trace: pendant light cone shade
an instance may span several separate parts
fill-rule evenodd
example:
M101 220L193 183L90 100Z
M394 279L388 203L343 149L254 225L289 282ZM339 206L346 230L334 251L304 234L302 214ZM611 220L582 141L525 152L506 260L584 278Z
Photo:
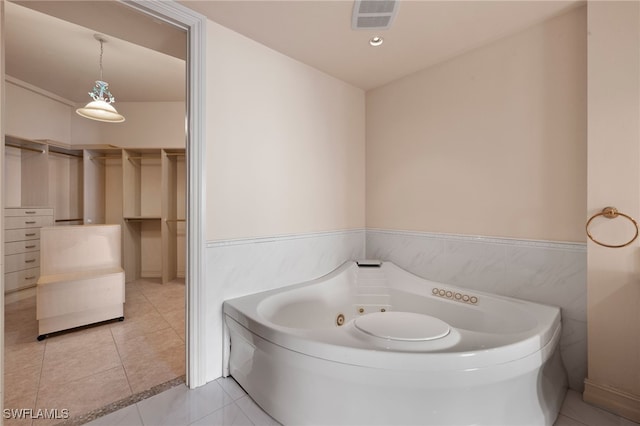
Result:
M76 109L76 113L83 117L99 121L115 123L120 122L124 122L125 118L117 112L113 106L105 101L101 100L89 102L85 107Z
M108 89L108 83L102 80L103 67L102 66L103 47L104 39L99 35L93 35L100 43L100 80L98 80L89 95L93 100L88 103L85 107L76 109L76 113L83 117L94 120L103 122L116 123L125 121L124 116L120 115L113 106L115 99Z

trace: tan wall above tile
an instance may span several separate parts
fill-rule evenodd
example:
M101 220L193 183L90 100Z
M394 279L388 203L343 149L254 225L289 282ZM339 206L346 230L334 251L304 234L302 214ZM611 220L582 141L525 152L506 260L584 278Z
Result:
M640 4L636 2L589 2L588 24L589 32L588 92L589 114L588 147L588 214L593 215L610 205L638 220L640 213L640 72ZM607 248L588 241L588 356L589 364L584 396L586 401L640 422L640 291L638 272L638 248L640 244L637 240L625 248ZM634 235L629 222L621 217L611 221L598 217L591 227L596 238L604 243L615 244L627 241Z
M209 20L208 26L207 79L206 209L207 239L214 240L358 228L364 227L364 152L365 148L364 99L363 91L272 50Z
M367 227L378 228L579 242L584 241L584 222L586 197L586 7L580 7L523 31L367 93L366 112Z

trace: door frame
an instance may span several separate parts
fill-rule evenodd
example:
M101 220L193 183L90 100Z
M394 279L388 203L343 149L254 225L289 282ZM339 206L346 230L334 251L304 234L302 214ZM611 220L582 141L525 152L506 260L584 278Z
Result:
M204 162L205 154L205 110L206 98L205 94L206 36L206 17L174 1L122 0L117 0L155 19L161 20L187 31L186 90L186 166L187 172L186 241L186 269L185 273L186 299L185 317L186 329L186 383L191 389L206 384L205 284L204 240L205 174Z

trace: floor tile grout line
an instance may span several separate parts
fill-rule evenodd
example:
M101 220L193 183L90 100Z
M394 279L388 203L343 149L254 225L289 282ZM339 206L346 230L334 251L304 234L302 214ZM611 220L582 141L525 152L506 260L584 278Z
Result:
M190 422L187 426L190 426L206 417L213 415L213 414L225 409L232 405L238 408L239 411L243 413L244 416L248 419L251 424L255 426L255 424L249 417L233 399L232 401L205 415ZM234 424L232 421L230 424ZM148 425L144 425L142 426L146 426ZM154 425L149 425L152 426Z
M134 280L130 282L136 285L137 289L147 302L152 306L155 311L169 326L168 328L172 329L171 325L164 317L153 302L149 298L140 285L140 281L146 281L155 284L162 284L145 278L139 278L141 279ZM133 387L130 380L122 357L120 357L121 363L126 376L128 384L133 395ZM137 338L143 337L144 334L136 337ZM119 357L121 353L118 351ZM112 331L112 336L115 338ZM160 331L165 329L161 329ZM117 348L117 342L116 345Z
M134 405L139 418L140 422L143 426L145 426L144 419L141 412L139 406L139 402L141 401L139 401L134 404Z
M236 403L239 401L239 400L246 397L247 398L254 404L263 412L268 415L265 410L261 407L247 394L246 394L236 400L235 402L238 407L243 413L247 419L248 419L254 426L255 424L250 413L249 413L243 409L242 405Z
M44 343L44 347L42 356L42 360L40 364L40 373L38 376L38 381L36 387L36 397L34 403L34 409L37 409L38 405L38 401L40 397L40 393L42 381L42 376L44 369L44 363L47 351L47 347L49 343L49 342L45 341ZM33 426L34 420L35 419L31 419L31 425Z
M577 419L571 415L566 413L564 413L561 411L558 416L558 417L561 415L579 423L580 424L586 426L592 426L590 425L585 423L581 420Z
M570 419L574 421L580 425L585 426L594 426L589 424L588 424L571 416L560 412L558 416L558 417L563 416ZM557 418L556 421L557 423Z
M101 369L90 372L83 376L80 376L69 379L69 378L64 379L63 381L56 384L60 385L80 380L89 378L97 374L111 370L117 366L106 367L102 366ZM78 327L78 332L84 332L100 330L100 323L97 323L82 327ZM74 336L74 332L73 329L65 330L63 331L70 333L59 337L70 336ZM48 345L51 343L56 342L55 340L49 342L50 336L46 340L45 344ZM40 389L42 382L42 373L39 381L38 388ZM43 358L43 363L41 371L44 373L44 355ZM107 320L103 325L109 325ZM105 329L110 331L110 327L106 327ZM114 346L117 353L117 347L115 344Z
M189 422L188 426L189 426L198 421L222 409L228 405L230 404L226 404L213 411L203 415ZM223 388L217 382L217 384L223 392L224 393L225 393ZM188 389L187 392L191 392L194 390Z
M109 331L116 349L120 363L121 366L126 378L128 387L129 387L130 395L133 395L133 389L128 375L127 370L124 364L115 336L113 335L113 331L111 327L109 327Z
M247 396L248 394L244 388L233 378L234 377L230 375L226 377L221 377L217 379L215 379L225 391L232 399L234 402L238 400L244 396ZM238 388L242 390L242 395L239 397L235 398L228 392L226 392L226 389L218 382L222 379L226 380L230 380L238 386Z
M616 417L618 420L625 419L625 418L619 415L601 408L582 401L581 405L579 410L582 415L587 415L583 407L588 407L588 411L595 410L601 415L610 416ZM570 413L566 413L562 412L558 413L564 416L585 426L600 426L600 424L585 423L585 419L583 418L579 419L575 417Z
M595 411L601 415L608 416L612 416L618 419L618 421L625 418L615 413L602 408L584 401L581 395L580 396L578 407L579 407L577 411L583 415L587 415L586 411ZM577 419L572 412L566 413L563 410L564 407L561 407L559 414L564 416L585 426L600 426L599 424L585 423L585 418ZM565 396L566 401L567 396ZM580 394L579 392L576 393Z
M181 309L174 309L176 310L171 310L164 312L165 313L159 312L159 313L163 318L178 335L185 344L186 344L186 339L180 334L180 330L177 330L165 315L165 314L176 311L176 312L180 310ZM181 308L183 312L183 318L186 314L186 305ZM181 330L184 331L186 334L186 330Z
M139 290L145 298L153 307L156 311L169 325L170 328L174 330L186 345L186 340L180 335L179 331L175 329L171 323L165 316L158 307L153 301L149 299L142 288ZM186 304L183 308L183 316L186 315ZM184 291L186 292L186 285ZM159 283L164 286L165 284ZM171 284L172 282L166 283ZM183 285L181 284L175 284L178 285ZM133 282L137 282L137 280ZM185 297L186 299L186 293Z
M141 293L145 298L152 306L156 312L160 315L167 324L169 324L169 328L172 328L171 325L160 311L154 302L149 299L142 288L140 286L140 291ZM145 279L142 279L138 280L133 281L136 282L136 283ZM162 285L161 281L159 285Z

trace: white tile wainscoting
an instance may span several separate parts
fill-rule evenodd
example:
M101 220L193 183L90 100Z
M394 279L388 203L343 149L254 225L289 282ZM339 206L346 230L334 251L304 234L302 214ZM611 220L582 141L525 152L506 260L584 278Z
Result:
M583 392L583 383L587 370L586 274L587 257L586 244L524 240L505 238L484 237L373 229L366 229L366 254L368 258L387 260L416 275L430 280L561 307L562 311L563 331L560 342L561 355L568 372L570 389Z
M365 229L349 230L290 235L271 237L217 241L207 243L206 258L206 275L207 279L206 304L208 306L206 323L208 351L207 364L208 380L213 380L222 374L222 355L223 327L222 304L224 300L307 281L323 276L347 261L363 258L365 253Z
M569 374L569 384L572 389L582 393L586 367L586 244L553 242L373 229L357 229L270 237L207 242L206 258L207 280L206 303L208 307L206 324L208 352L207 365L208 381L219 377L222 371L222 302L227 299L306 281L322 276L346 261L365 257L391 261L400 267L421 277L440 282L562 307L563 331L560 344L562 357Z

